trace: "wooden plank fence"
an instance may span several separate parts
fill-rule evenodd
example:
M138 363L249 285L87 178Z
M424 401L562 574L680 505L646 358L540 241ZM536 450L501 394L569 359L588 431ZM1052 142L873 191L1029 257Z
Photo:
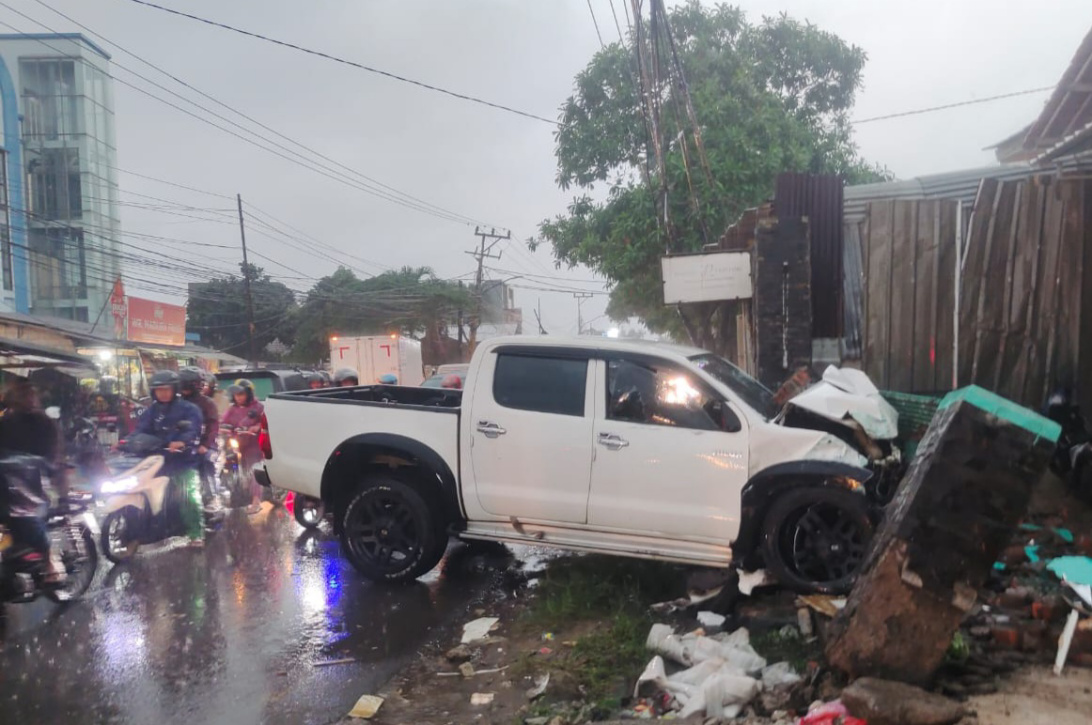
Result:
M1025 405L1039 407L1055 384L1076 385L1086 399L1092 390L1092 262L1084 263L1092 244L1092 186L1084 180L1026 179L1009 181L983 180L966 228L959 300L959 385L977 384ZM956 241L958 202L949 200L892 200L872 203L857 235L847 235L847 243L861 243L863 312L861 326L863 366L881 388L905 392L932 393L950 389L953 381Z

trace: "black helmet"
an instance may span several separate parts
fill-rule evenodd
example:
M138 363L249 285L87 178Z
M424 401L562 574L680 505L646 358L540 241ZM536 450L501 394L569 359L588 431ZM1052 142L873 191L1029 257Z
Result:
M308 388L322 388L327 386L327 381L324 375L316 371L304 372L303 376Z
M182 389L191 392L200 392L205 380L203 371L195 366L188 366L180 369L178 375Z
M359 385L359 374L355 369L349 368L341 368L334 373L333 380L334 384L338 386L345 385L347 380L355 381L351 384Z
M180 386L180 377L178 373L172 370L159 370L154 373L149 382L149 388L154 391L156 388L167 387L171 387L177 396Z

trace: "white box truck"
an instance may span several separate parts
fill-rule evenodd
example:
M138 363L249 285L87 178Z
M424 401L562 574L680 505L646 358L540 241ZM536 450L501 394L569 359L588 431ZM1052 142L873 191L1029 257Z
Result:
M374 385L384 374L394 374L400 386L418 386L424 381L421 345L419 341L396 335L377 336L331 337L330 341L331 371L347 367L357 370L360 376L359 381L361 385Z

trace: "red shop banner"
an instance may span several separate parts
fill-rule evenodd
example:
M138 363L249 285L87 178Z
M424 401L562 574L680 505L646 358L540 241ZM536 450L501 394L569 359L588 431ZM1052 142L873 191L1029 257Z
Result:
M128 296L128 341L177 346L185 346L186 309L181 306Z

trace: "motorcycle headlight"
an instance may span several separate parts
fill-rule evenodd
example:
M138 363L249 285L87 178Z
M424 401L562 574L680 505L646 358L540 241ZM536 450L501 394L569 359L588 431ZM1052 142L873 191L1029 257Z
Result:
M110 480L103 482L100 488L101 493L106 494L119 493L131 490L138 485L138 479L134 477L127 477L116 480Z
M238 439L232 438L229 443L230 443L231 448L235 449L239 449L239 443Z

